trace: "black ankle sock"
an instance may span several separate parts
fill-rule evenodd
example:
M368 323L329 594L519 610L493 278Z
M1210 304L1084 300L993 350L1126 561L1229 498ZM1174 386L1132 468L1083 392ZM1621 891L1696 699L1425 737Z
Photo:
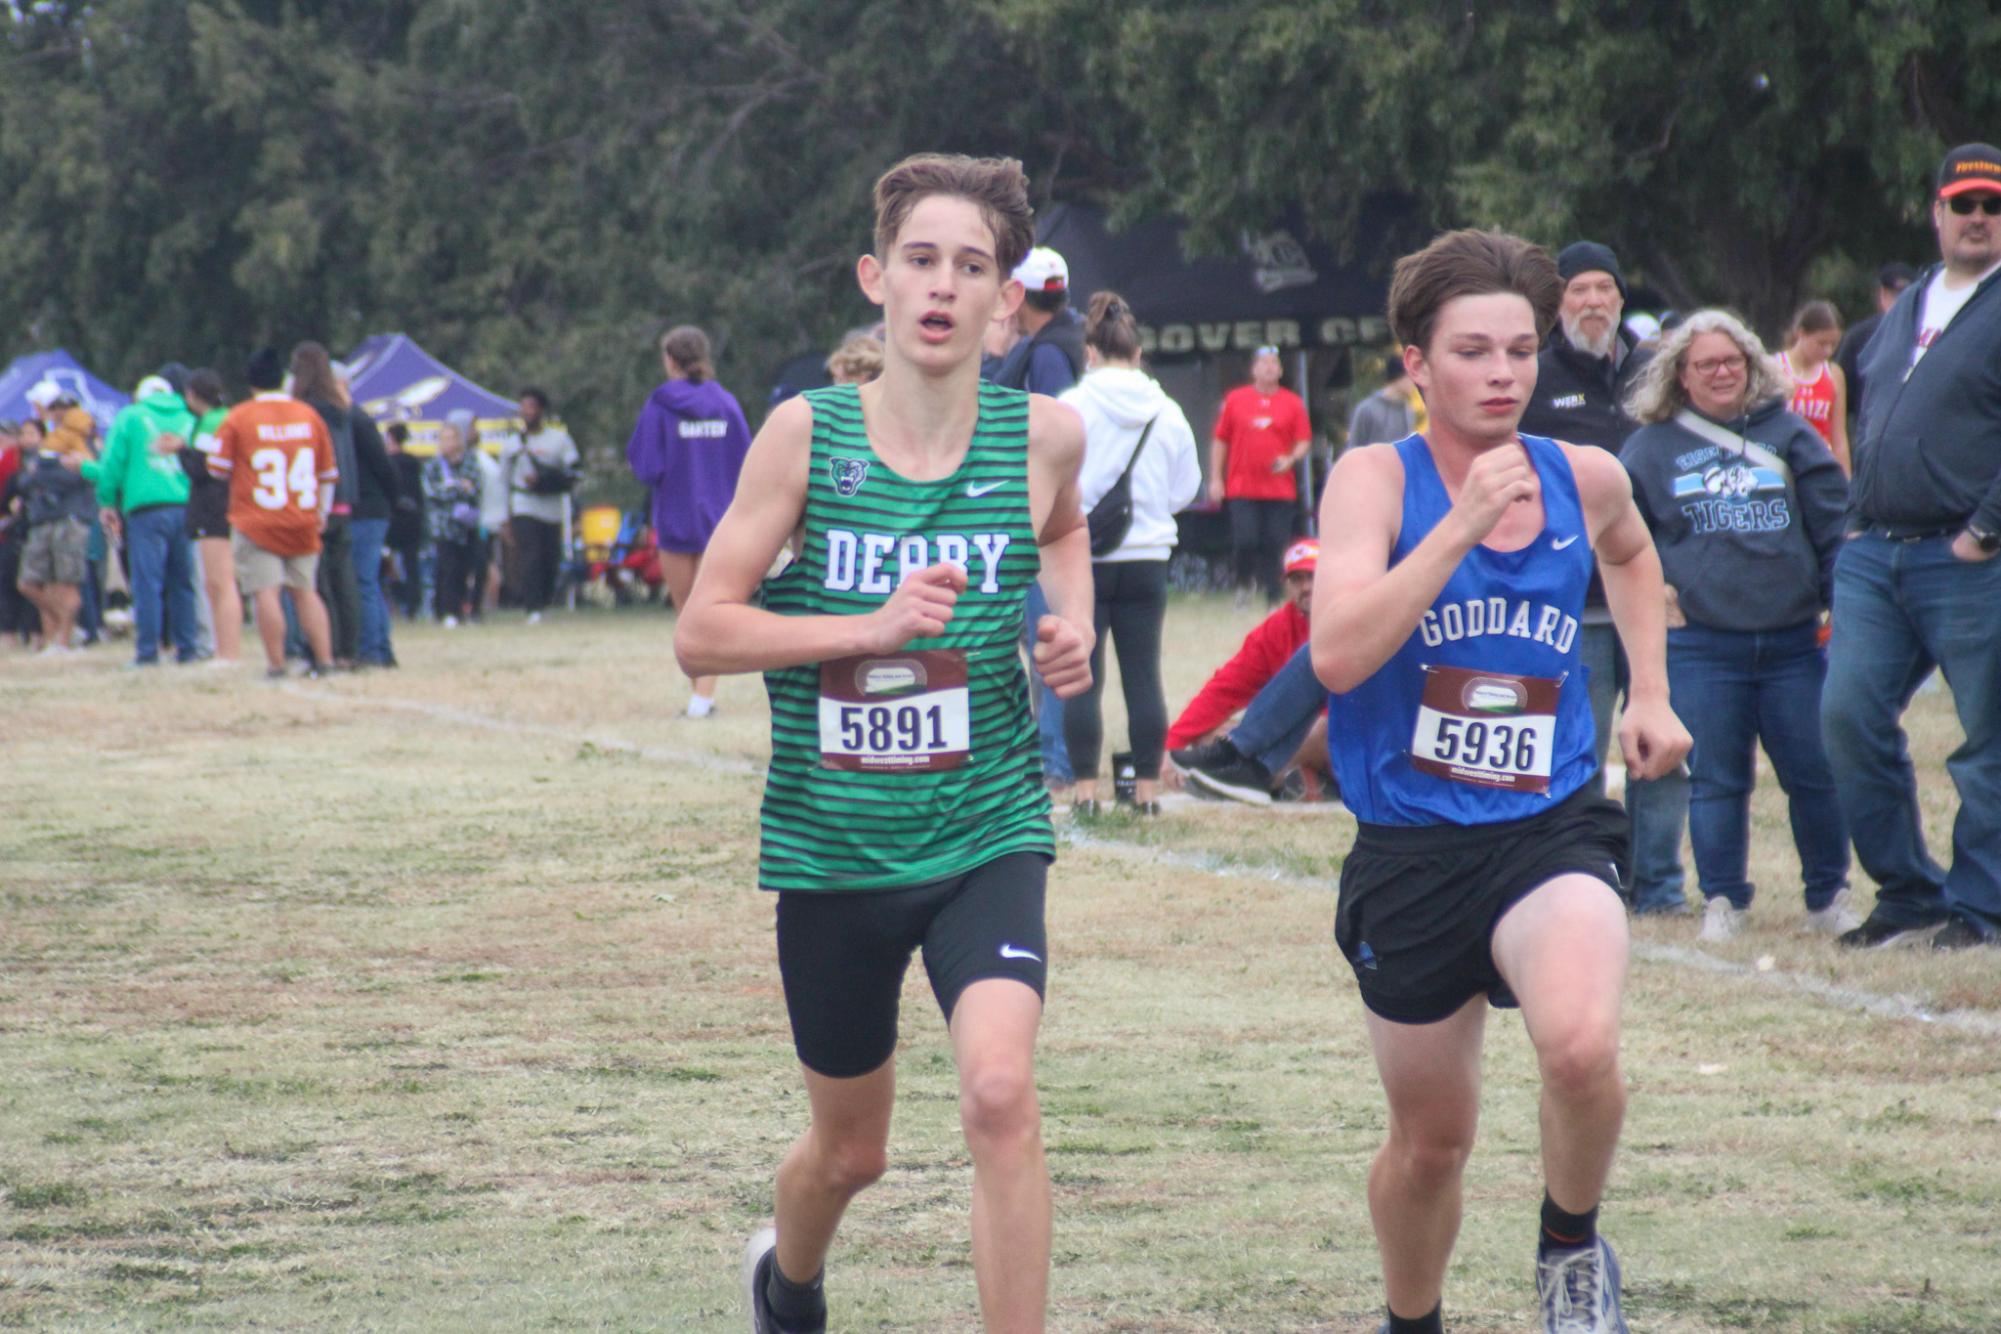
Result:
M1575 1249L1591 1245L1597 1240L1598 1207L1594 1205L1588 1212L1581 1214L1567 1212L1557 1205L1546 1192L1541 1211L1541 1246L1546 1248Z
M766 1287L766 1295L773 1314L783 1329L791 1330L823 1330L827 1315L823 1288L824 1269L807 1283L795 1283L786 1277L778 1265L774 1253Z
M1442 1334L1442 1303L1433 1308L1428 1314L1418 1317L1402 1317L1386 1307L1389 1323L1389 1334Z

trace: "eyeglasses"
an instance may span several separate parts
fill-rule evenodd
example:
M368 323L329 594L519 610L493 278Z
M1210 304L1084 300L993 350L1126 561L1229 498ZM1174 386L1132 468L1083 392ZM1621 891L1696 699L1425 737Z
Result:
M1970 216L1977 209L1989 216L2001 216L2001 194L1988 193L1977 197L1971 194L1963 194L1952 197L1947 204L1955 215Z
M1689 364L1690 370L1699 377L1710 378L1726 373L1740 373L1747 367L1747 360L1743 355L1698 361Z

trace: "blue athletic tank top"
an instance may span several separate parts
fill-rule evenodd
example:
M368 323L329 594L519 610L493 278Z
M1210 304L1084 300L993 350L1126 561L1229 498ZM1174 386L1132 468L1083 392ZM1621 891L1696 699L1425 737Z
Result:
M1344 801L1361 822L1386 825L1485 824L1517 820L1543 812L1591 781L1597 766L1587 684L1577 641L1593 558L1573 472L1560 447L1548 438L1520 436L1539 475L1545 519L1542 532L1514 553L1475 547L1454 571L1410 638L1378 671L1351 692L1330 694L1330 754ZM1404 470L1402 522L1389 563L1403 560L1445 516L1452 505L1425 439L1414 433L1395 444Z

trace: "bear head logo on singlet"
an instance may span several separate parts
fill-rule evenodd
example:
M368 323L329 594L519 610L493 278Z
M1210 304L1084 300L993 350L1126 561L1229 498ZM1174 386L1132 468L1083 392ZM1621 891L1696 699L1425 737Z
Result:
M833 457L829 463L831 478L838 495L844 498L855 496L863 483L869 468L868 460L839 457Z

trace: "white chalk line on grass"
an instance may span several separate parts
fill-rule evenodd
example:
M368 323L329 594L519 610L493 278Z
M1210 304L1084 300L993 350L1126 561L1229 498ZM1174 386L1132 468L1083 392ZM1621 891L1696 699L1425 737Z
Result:
M1776 969L1764 970L1686 947L1634 939L1631 952L1641 959L1759 982L1803 995L1834 1007L1886 1018L1952 1029L2001 1039L2001 1017L1966 1010L1930 1011L1904 995L1887 996L1805 974ZM520 722L429 702L378 696L349 696L288 683L287 692L318 702L370 705L413 714L441 723L469 726L495 732L584 744L657 762L686 765L714 773L758 774L764 766L746 760L672 747L649 746L548 725ZM1171 867L1235 879L1255 880L1325 894L1333 885L1305 879L1281 865L1240 862L1210 854L1162 849L1058 826L1058 834L1071 845Z
M1967 1010L1931 1011L1905 996L1887 996L1805 974L1776 969L1764 970L1687 947L1633 939L1631 952L1639 958L1763 983L1801 994L1835 1007L1881 1017L1955 1029L1987 1037L2001 1037L2001 1017ZM1178 852L1103 837L1073 828L1061 831L1066 841L1075 846L1228 878L1255 880L1297 889L1329 893L1333 884L1305 879L1280 865L1243 863L1211 854Z

